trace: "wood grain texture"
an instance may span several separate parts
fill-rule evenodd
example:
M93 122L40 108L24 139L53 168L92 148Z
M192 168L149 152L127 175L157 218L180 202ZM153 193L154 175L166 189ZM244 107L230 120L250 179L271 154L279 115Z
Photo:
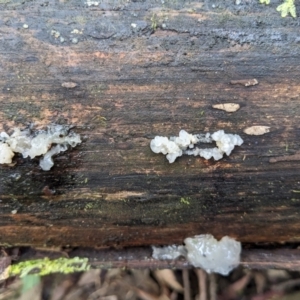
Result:
M230 0L216 2L216 8L212 7L210 1L140 1L99 1L99 6L89 7L82 1L41 1L27 2L17 1L0 1L0 102L0 130L11 132L14 126L24 127L33 122L40 128L50 123L73 124L84 140L79 147L55 157L55 167L46 173L39 168L38 161L16 157L14 167L0 165L0 245L108 247L139 246L181 243L185 237L209 232L218 238L228 234L242 242L300 242L299 204L300 177L298 162L288 160L270 164L269 159L296 154L299 150L300 82L300 66L299 19L281 18L275 9L276 4L266 8L251 0L237 6ZM241 135L245 143L234 150L231 156L216 162L198 157L182 157L170 165L164 156L152 153L149 147L150 140L156 135L177 135L181 128L191 133L213 132L220 129ZM262 136L246 136L242 130L253 125L270 126L270 132ZM242 107L236 112L231 114L211 108L213 104L236 102ZM255 79L260 83L254 86L232 85L233 80ZM182 203L181 198L188 199L189 204ZM64 83L76 83L74 87Z

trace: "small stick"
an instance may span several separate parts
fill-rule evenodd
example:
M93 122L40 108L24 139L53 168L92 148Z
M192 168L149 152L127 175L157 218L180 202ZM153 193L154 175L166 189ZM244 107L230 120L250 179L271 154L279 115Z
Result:
M189 270L185 269L183 269L182 272L183 279L184 293L184 300L191 300L190 287L189 274Z
M199 294L199 300L206 300L207 298L207 292L206 283L207 275L205 271L201 269L197 269L196 272L198 278Z

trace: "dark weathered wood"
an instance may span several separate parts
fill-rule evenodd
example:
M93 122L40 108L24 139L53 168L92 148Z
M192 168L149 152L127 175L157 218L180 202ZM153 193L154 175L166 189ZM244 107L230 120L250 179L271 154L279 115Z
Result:
M81 1L40 1L0 1L0 102L0 127L10 132L15 125L23 127L32 122L41 127L52 122L75 125L75 130L85 138L79 147L55 158L55 167L47 173L39 169L37 161L15 157L15 166L0 166L0 244L5 245L115 247L181 243L185 237L209 232L218 238L228 234L243 242L300 242L300 221L298 211L300 200L299 161L281 161L270 163L271 158L294 154L299 150L300 82L300 68L299 19L283 18L275 11L276 1L269 7L262 6L255 0L236 5L230 0L216 1L214 9L210 1L151 1L99 0L99 7L88 7ZM164 156L152 153L149 147L150 139L156 135L177 135L181 128L194 133L220 130L240 134L245 142L228 157L216 162L196 157L182 157L170 165ZM262 136L246 136L242 129L253 125L271 126L271 132ZM240 103L242 109L232 114L212 109L211 105L226 102ZM259 84L254 86L232 85L231 80L258 79ZM190 201L188 205L181 202L182 197ZM59 37L66 39L61 44ZM74 87L66 83L77 83Z

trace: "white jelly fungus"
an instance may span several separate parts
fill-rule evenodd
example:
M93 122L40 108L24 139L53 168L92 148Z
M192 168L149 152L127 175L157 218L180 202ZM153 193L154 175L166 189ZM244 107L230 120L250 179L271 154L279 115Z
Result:
M152 257L158 260L173 260L181 256L186 256L186 250L184 246L180 245L168 245L170 246L161 247L157 247L153 246L152 248L153 250Z
M203 269L209 273L218 273L224 275L228 275L231 271L233 269L238 266L240 261L241 247L241 243L236 241L228 236L224 236L219 242L213 236L209 234L199 235L192 238L186 238L184 241L187 251L187 259L194 267Z
M235 268L239 265L240 261L241 247L241 243L225 235L219 242L211 234L204 234L184 239L185 246L179 245L174 245L162 247L153 247L153 252L152 257L161 260L173 260L183 255L194 267L203 269L209 273L218 273L223 275L227 275Z
M0 164L4 164L5 163L9 164L12 163L12 159L14 155L14 154L10 147L5 143L0 142Z
M40 165L43 170L50 170L54 163L52 159L53 155L66 151L70 147L74 147L81 143L80 135L70 131L70 126L52 124L48 126L46 130L38 130L33 133L31 129L20 130L19 128L15 128L13 133L10 136L4 132L0 133L0 164L10 164L15 153L21 153L24 158L30 157L32 159L38 156L42 156L40 160Z
M173 163L176 159L184 154L197 156L198 155L206 159L214 158L216 160L223 158L223 154L230 155L235 146L240 146L243 142L242 138L238 135L234 134L227 134L222 130L217 131L211 135L210 133L193 135L188 133L184 130L181 130L178 137L171 137L169 138L161 136L157 136L151 140L150 145L151 150L155 153L160 153L165 154L167 159L168 159L169 163ZM194 146L198 143L210 143L212 142L215 141L217 147L211 148L206 148L202 149Z

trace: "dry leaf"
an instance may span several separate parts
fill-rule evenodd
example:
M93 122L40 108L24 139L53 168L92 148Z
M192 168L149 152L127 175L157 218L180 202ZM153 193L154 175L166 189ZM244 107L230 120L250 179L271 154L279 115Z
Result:
M158 281L179 292L181 292L183 291L183 287L182 286L177 280L173 271L169 269L162 269L164 270L159 270L155 271L155 275Z
M277 283L273 285L271 289L274 291L280 292L284 292L283 293L291 290L295 287L299 287L300 281L300 279L298 278L294 279L291 279L287 281L285 281L281 283Z
M0 283L3 280L7 279L9 276L10 267L11 263L11 257L7 256L5 256L0 258Z
M55 288L51 296L50 300L57 300L64 299L68 296L66 296L72 287L73 285L73 281L69 278L71 277L67 277L59 283Z
M217 109L226 111L227 112L233 112L237 111L240 107L240 105L235 103L226 103L222 104L218 104L212 105L212 107Z
M101 300L118 300L118 297L115 295L107 295L109 296L105 296L101 297Z
M236 299L239 294L241 294L248 284L251 278L251 273L248 273L241 278L228 286L223 292L221 296L223 296L220 298L229 299Z
M3 280L5 280L9 278L10 274L10 266L8 267L0 273L0 282Z
M92 269L94 270L90 270L87 272L83 273L79 280L77 284L79 286L83 286L91 284L93 284L93 283L99 286L100 286L100 274L101 270L99 269Z
M283 297L285 296L282 292L272 291L267 291L267 292L263 294L257 295L251 297L251 300L280 300L285 299L287 300L288 298Z
M267 279L266 277L263 273L259 272L253 272L253 275L256 287L257 294L262 294L264 291L266 287L267 283Z
M266 270L268 280L272 283L275 283L279 281L287 280L291 278L291 274L286 270L268 269L270 270Z
M163 294L159 296L156 296L148 293L142 290L137 288L136 291L137 295L143 300L169 300L169 297L168 296ZM102 297L101 299L103 299Z
M266 126L253 126L249 127L245 129L244 128L244 133L245 133L249 135L262 135L266 133L270 132L270 127Z
M149 269L146 269L142 270L131 270L131 280L133 280L131 284L132 286L134 285L139 288L144 290L146 292L150 292L148 293L159 295L160 289L159 291L159 287L156 281L150 277L150 271Z

